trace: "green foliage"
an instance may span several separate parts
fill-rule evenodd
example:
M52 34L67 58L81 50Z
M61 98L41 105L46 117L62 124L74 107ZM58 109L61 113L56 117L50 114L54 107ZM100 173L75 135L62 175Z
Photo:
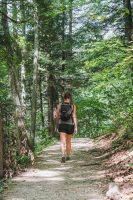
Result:
M133 167L133 163L129 163L128 165L129 167Z
M0 193L4 192L3 191L3 188L4 184L3 180L0 180Z
M123 144L123 139L122 138L118 138L118 139L112 142L112 148L115 148L113 149L117 148Z
M8 94L10 90L9 89L8 78L9 80L8 73L7 64L4 58L4 51L0 49L0 61L1 65L0 76L0 89L1 87L0 92L0 101L1 103L5 101L8 97L9 94Z
M133 137L133 131L129 128L128 127L129 130L123 134L122 138L124 139L122 140L131 140ZM131 125L131 124L132 123L128 124Z
M19 155L17 156L16 157L17 163L24 167L26 167L29 163L30 165L30 160L28 156L24 155L23 156Z
M41 151L49 145L54 143L55 142L55 138L49 136L49 134L47 130L43 130L39 132L37 132L38 137L38 141L37 139L35 149L35 154L39 154L41 152L43 152Z
M88 86L85 88L78 88L76 92L77 97L76 101L77 105L77 112L80 130L79 131L82 136L87 136L95 137L101 134L107 133L112 131L116 131L122 126L129 130L126 136L130 138L133 136L130 136L131 129L129 129L132 123L132 117L133 109L132 111L133 102L132 93L133 95L132 84L132 80L130 76L130 67L132 62L131 57L131 50L125 46L123 42L118 38L113 38L109 40L104 40L94 43L90 46L85 48L84 63L84 68L89 77Z
M0 193L2 193L3 192L5 188L9 188L7 187L12 184L12 180L9 178L5 180L1 179L0 182Z

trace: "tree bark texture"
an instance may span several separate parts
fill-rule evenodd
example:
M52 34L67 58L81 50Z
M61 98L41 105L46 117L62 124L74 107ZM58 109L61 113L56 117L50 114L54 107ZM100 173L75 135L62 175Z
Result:
M33 73L33 80L32 97L32 102L31 119L31 146L34 151L35 143L35 139L36 123L36 110L37 98L38 82L38 66L39 50L39 36L38 38L39 31L38 22L39 24L38 19L38 13L37 4L35 0L33 1L34 3L34 24L35 22L34 29L34 53L33 68L34 68Z
M0 179L3 178L3 129L2 120L0 117Z
M62 72L64 72L65 68L65 63L64 63L66 58L65 45L65 24L66 10L65 2L66 1L62 0L62 57L61 55L62 59L62 63L63 61L62 68ZM63 98L64 94L64 89L65 91L64 84L64 79L61 79L61 85L60 83L61 89L61 98Z
M55 121L54 114L54 110L56 106L57 100L57 96L55 86L55 79L53 75L51 74L50 73L48 80L48 114L49 130L49 135L51 136L55 136Z
M26 26L24 23L22 26L22 31L24 38L24 43L21 48L21 57L22 57L20 73L21 75L21 100L23 107L26 107L25 98L26 100L25 82L25 76L26 72L25 67L25 61L27 57L26 52L26 46L25 42L26 32ZM25 19L26 15L25 17L25 12L23 4L22 5L21 7L22 11L22 15Z
M125 37L129 43L132 39L132 31L133 27L132 14L131 1L129 0L123 0L123 2L125 13Z
M73 13L73 0L69 0L69 55L71 58L72 54L72 48L73 44L72 35L72 27Z
M40 101L40 106L41 116L41 120L42 128L44 128L44 119L43 106L43 101L42 88L42 77L40 72L39 77L39 87Z
M11 89L13 101L15 106L15 118L17 130L17 146L19 154L19 155L23 156L24 155L30 156L29 153L31 153L28 143L27 131L26 130L24 122L24 118L22 108L20 93L20 85L18 79L18 77L16 71L16 67L14 61L14 51L12 48L10 33L9 31L8 18L6 17L8 13L7 10L7 2L8 1L4 0L2 2L2 9L5 14L5 15L2 16L2 21L4 36L4 43L6 51L8 68L9 68L9 73Z

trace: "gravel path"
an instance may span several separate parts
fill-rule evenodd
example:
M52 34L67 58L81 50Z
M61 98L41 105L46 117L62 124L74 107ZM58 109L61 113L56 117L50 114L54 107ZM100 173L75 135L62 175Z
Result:
M105 192L107 188L106 184L105 171L101 161L97 160L91 150L96 148L93 140L87 139L72 139L72 146L73 147L72 154L72 160L65 163L60 163L60 147L59 143L51 146L44 150L41 155L37 158L35 163L33 167L20 175L20 176L13 178L13 184L9 188L9 189L4 192L3 196L3 200L105 200Z

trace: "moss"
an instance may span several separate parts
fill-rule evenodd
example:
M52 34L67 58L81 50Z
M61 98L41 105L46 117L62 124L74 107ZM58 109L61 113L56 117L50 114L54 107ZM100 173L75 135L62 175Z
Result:
M122 145L123 143L123 139L122 138L118 138L118 139L113 141L112 144L112 148L114 148L114 149Z

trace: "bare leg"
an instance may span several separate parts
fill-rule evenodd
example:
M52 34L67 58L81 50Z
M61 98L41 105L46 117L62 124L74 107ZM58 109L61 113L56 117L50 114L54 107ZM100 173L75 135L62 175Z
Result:
M66 133L61 132L60 135L60 144L62 156L65 156L65 152L66 138Z
M66 156L69 157L70 157L71 151L71 141L72 135L66 134Z

